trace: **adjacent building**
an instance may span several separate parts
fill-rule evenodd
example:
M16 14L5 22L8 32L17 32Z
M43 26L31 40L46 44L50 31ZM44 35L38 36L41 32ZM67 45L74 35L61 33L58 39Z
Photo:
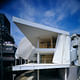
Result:
M16 49L15 45L15 42L12 36L11 37L10 28L10 23L6 16L4 14L0 14L0 79L3 80L11 80L12 76L12 74L11 69L10 69L13 64L14 66L14 64L15 56L14 58Z

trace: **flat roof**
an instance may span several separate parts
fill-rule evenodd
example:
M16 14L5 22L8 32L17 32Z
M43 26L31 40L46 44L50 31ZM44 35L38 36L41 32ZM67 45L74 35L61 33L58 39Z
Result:
M55 28L46 26L44 25L32 22L19 18L13 16L13 19L12 19L15 24L19 24L17 23L21 24L31 27L40 29L53 32L57 33L61 33L64 34L69 35L69 32Z

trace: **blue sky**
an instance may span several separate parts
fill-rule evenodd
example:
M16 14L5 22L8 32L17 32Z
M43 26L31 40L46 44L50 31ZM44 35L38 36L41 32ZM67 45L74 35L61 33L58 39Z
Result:
M5 13L5 14L11 23L11 34L15 39L16 44L18 45L20 41L24 36L14 23L12 21L12 16L14 16L27 20L38 23L43 24L48 26L53 27L64 30L68 31L72 34L73 33L80 33L80 0L13 0L9 3L8 3L0 9L0 13Z

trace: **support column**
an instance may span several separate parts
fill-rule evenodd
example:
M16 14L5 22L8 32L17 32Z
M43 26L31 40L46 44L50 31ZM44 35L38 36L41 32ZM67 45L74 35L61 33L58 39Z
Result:
M13 74L13 80L15 80L15 78L16 74Z
M37 80L39 80L39 70L37 70Z
M67 78L68 75L67 74L67 68L65 68L65 80L69 80Z
M40 62L40 59L39 52L37 54L37 64L41 63Z

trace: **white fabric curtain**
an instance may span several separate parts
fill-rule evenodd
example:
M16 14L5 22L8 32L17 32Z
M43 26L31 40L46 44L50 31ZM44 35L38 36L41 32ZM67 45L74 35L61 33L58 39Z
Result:
M57 41L56 49L54 55L53 59L53 63L60 64L70 64L70 37L66 35L60 34L59 35Z
M70 64L70 47L71 43L70 36L66 36L66 40L65 41L64 46L63 59L63 64Z
M22 57L24 59L29 59L30 56L32 52L35 48L27 38L26 37L22 39L19 45L15 54L16 59L17 58Z

